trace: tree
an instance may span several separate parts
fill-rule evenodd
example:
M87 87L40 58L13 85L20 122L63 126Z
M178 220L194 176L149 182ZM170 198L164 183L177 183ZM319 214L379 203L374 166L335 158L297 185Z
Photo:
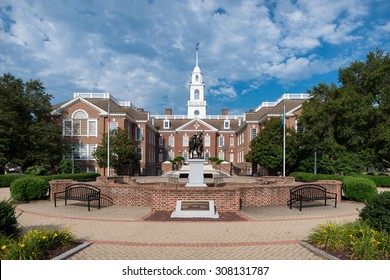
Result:
M40 81L31 79L28 83L16 78L10 74L4 74L0 79L0 167L8 163L24 166L24 168L35 165L50 165L53 169L60 161L62 156L61 129L51 115L51 106L50 101L52 96L48 94Z
M273 117L263 123L264 127L260 131L256 137L250 142L250 152L246 156L246 160L253 163L258 164L268 169L270 175L275 175L283 170L283 127L281 123L281 119ZM296 134L294 130L286 127L286 173L294 167L296 160L296 154L295 150L296 142Z
M390 65L389 54L385 54L379 50L368 54L365 62L355 61L345 68L339 70L339 77L340 87L333 84L327 85L322 83L308 91L312 97L302 105L302 114L299 121L304 128L304 132L299 137L301 149L300 159L301 159L300 167L305 169L306 163L315 147L318 152L318 167L322 172L333 173L347 173L360 172L365 168L373 167L382 168L390 166Z
M126 165L138 163L138 158L136 150L133 143L132 139L128 137L126 131L123 129L119 128L112 131L110 135L110 167L114 168L116 174L121 175L125 174ZM99 145L94 153L96 159L99 167L103 168L107 168L108 164L107 162L108 148L108 136L109 135L105 134L100 145Z

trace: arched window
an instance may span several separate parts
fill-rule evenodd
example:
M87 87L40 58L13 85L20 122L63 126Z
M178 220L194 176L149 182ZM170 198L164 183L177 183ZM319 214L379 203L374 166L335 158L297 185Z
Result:
M80 111L76 111L73 115L73 119L88 119L88 116L86 112L79 110Z
M197 74L195 77L195 81L199 81L199 76Z
M66 136L73 136L71 135L78 136L97 136L98 134L97 119L94 118L90 120L88 115L85 111L81 110L76 110L78 111L75 111L70 119L65 119L63 122L63 135Z
M197 88L194 92L194 98L195 100L199 100L200 98L200 93L198 89Z
M86 112L79 110L80 111L76 111L73 115L73 135L79 136L83 135L87 135L88 129L88 116Z

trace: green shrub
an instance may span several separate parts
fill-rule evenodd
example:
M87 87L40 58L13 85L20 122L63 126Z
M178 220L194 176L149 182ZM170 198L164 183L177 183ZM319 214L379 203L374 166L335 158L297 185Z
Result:
M35 176L29 176L25 175L24 177L17 179L11 183L10 187L11 197L16 200L23 201L27 201L39 199L44 197L48 193L49 187L47 178Z
M69 159L64 159L60 162L59 167L60 171L65 174L71 174L73 170L74 173L80 173L81 167L80 169L80 164L77 162L72 161L74 160L67 158Z
M297 172L295 172L288 175L293 177L297 180L295 181L308 182L312 182L318 180L337 180L341 181L345 178L350 176L333 175L327 174L317 174L315 175L311 173ZM366 174L368 175L360 175L356 176L374 181L377 187L390 187L390 176L370 175Z
M366 177L370 179L375 182L376 186L379 187L390 187L390 176L376 175L367 175Z
M4 175L0 175L0 187L10 187L10 186L12 182L13 181L26 175L20 174L6 174Z
M306 182L311 182L319 180L337 180L342 181L345 176L338 175L320 174L316 174L300 172L295 172L288 175L293 177L297 180L295 181Z
M209 157L208 160L212 162L216 162L220 159L217 157Z
M378 230L384 230L390 233L390 192L383 192L377 196L367 203L360 213L360 217L374 228Z
M52 180L71 179L78 181L93 181L97 179L95 178L101 175L98 173L89 173L85 172L87 173L66 174L60 174L47 176L43 177L48 181Z
M337 252L343 251L347 247L348 241L345 234L346 230L343 225L328 222L327 224L322 224L316 227L313 232L309 237L309 242L326 251L330 250Z
M16 215L15 214L15 208L10 202L10 200L3 200L0 204L0 234L4 235L9 236L13 235L17 233L17 228L18 224Z
M17 239L11 239L0 235L1 248L0 255L0 259L11 260L41 260L47 258L48 252L63 247L75 244L75 237L70 233L68 229L52 230L43 227L42 229L30 230L24 235Z
M389 259L390 255L390 235L384 231L377 231L371 228L369 224L363 221L356 221L358 222L347 224L345 226L347 230L346 232L347 236L348 234L349 242L348 246L351 252L351 259L368 260L384 260Z
M295 172L288 175L294 177L296 181L303 182L312 182L316 180L315 175L310 173L296 172Z
M375 183L371 180L367 178L361 177L345 177L343 180L342 188L345 196L348 200L349 199L362 202L366 201L370 201L372 199L376 196L377 196L377 189Z
M336 224L328 222L329 223L317 226L309 237L309 242L314 245L327 251L338 252L345 252L351 259L366 260L387 260L390 256L390 235L384 231L377 231L371 228L370 225L361 220L352 223L342 224Z
M37 165L29 167L28 167L25 172L26 174L33 175L37 175L41 176L43 175L47 175L50 170L50 166L44 166Z
M178 161L184 161L185 159L185 158L181 156L178 156L173 159L177 162Z

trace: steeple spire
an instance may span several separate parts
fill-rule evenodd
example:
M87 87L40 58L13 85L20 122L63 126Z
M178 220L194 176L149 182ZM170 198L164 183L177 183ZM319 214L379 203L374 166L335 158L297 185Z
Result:
M200 42L199 41L196 45L196 66L198 66L198 54Z

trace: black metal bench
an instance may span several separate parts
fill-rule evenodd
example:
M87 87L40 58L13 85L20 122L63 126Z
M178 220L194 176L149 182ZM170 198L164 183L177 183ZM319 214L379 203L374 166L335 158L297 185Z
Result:
M328 200L334 200L334 207L337 207L337 193L327 191L325 187L319 185L313 184L305 184L292 188L290 191L290 200L287 202L291 210L294 205L298 205L300 211L302 210L302 206L304 202L312 202L316 201L323 200L326 207Z
M66 187L64 191L54 193L54 207L56 207L57 201L57 199L64 199L65 201L65 205L67 205L67 201L70 200L83 201L87 201L88 205L88 211L90 211L90 205L91 201L93 201L97 200L98 202L98 209L100 209L100 189L94 186L87 184L80 183L76 184L73 184Z

